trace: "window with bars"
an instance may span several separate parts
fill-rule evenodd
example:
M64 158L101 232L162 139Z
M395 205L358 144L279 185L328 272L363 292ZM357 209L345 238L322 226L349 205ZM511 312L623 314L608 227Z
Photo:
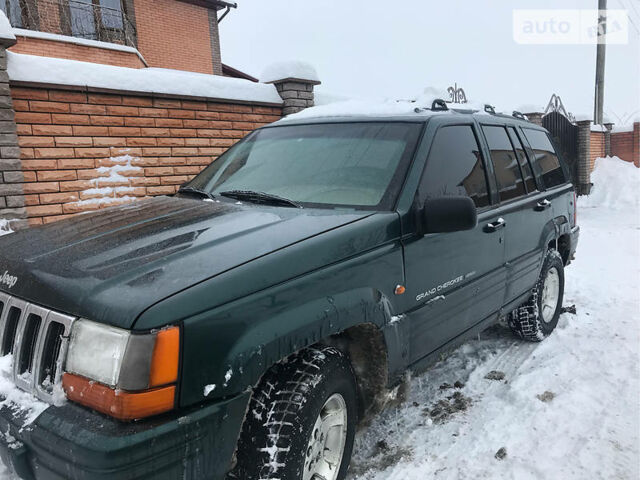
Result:
M95 40L132 46L136 46L136 39L135 28L128 18L122 0L0 0L0 7L5 13L14 27L72 36L79 38Z

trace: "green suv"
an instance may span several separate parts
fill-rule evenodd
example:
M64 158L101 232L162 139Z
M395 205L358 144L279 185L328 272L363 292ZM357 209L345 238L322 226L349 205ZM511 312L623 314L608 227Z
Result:
M564 269L574 254L578 237L574 192L567 169L545 130L520 116L450 109L438 100L431 108L383 116L304 117L283 120L249 134L172 196L150 198L127 206L110 208L0 238L0 368L16 391L0 403L0 450L5 463L23 479L157 479L338 480L346 477L357 424L383 406L386 391L399 385L406 371L421 369L441 353L499 320L506 320L518 336L531 341L542 341L557 325L563 298Z

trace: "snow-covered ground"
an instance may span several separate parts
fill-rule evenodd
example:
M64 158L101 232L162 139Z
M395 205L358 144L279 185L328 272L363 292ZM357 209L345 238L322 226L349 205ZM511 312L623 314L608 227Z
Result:
M592 197L578 202L581 233L576 259L566 270L565 306L575 305L577 314L563 313L555 332L539 345L515 339L507 328L495 327L464 345L423 374L412 379L407 401L386 411L357 437L350 479L366 480L485 479L639 479L640 473L640 170L617 159L601 159L593 176L595 186Z
M640 170L617 159L599 159L592 178L595 185L592 195L579 201L578 222L582 229L576 259L566 271L565 306L575 305L577 314L564 313L555 332L541 344L527 343L514 338L506 328L495 327L457 349L451 355L411 381L407 401L389 408L358 434L349 480L498 479L590 479L640 479ZM9 478L0 471L0 480Z

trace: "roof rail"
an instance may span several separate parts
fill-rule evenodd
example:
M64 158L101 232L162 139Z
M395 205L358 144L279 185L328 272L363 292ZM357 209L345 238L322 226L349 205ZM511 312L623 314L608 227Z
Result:
M487 104L485 104L484 107L484 111L487 113L495 115L496 114L494 106Z
M442 99L435 99L432 103L431 110L434 111L445 111L449 110L449 109L446 102Z
M441 99L435 99L432 103L430 110L433 111L448 111L449 109L447 105L446 101L445 101ZM419 113L424 110L429 110L425 107L418 107L414 108L414 113Z
M512 113L512 116L516 118L524 120L528 120L526 116L522 113L514 110Z

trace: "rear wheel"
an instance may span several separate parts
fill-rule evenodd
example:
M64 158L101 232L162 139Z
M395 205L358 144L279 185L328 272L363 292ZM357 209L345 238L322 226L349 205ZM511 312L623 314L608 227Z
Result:
M341 352L332 347L314 347L297 353L285 362L279 363L264 375L251 400L238 446L237 465L229 478L272 480L341 480L345 478L351 455L357 418L356 387L351 365Z
M531 297L522 305L516 309L509 315L508 322L510 327L518 336L527 340L539 342L545 338L555 329L560 315L564 290L564 266L561 255L555 250L548 250L545 256L539 279L532 291Z

